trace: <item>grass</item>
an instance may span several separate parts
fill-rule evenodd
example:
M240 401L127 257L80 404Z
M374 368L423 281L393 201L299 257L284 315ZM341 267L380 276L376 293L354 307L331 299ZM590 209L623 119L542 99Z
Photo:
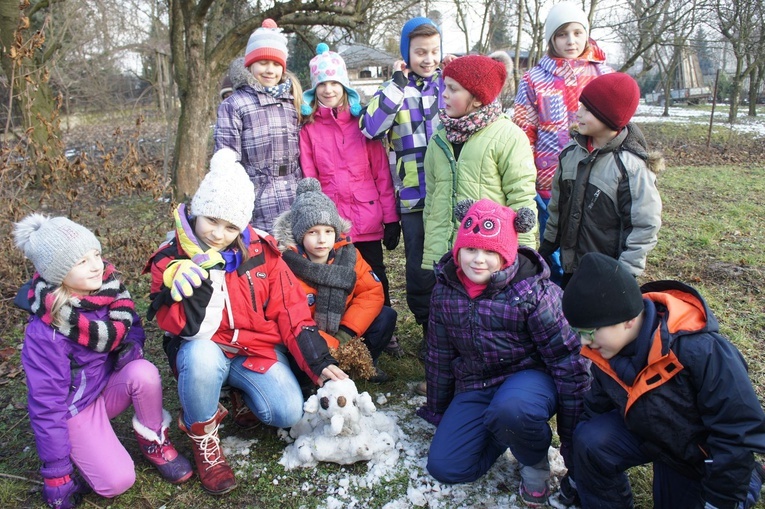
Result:
M677 150L671 153L671 166L658 177L664 205L663 222L658 245L649 258L647 271L640 282L657 279L678 279L698 288L718 317L723 333L730 337L748 360L752 379L761 401L765 399L765 358L761 350L765 340L765 300L762 283L765 270L765 158L737 153L737 164L726 163L713 155L707 165L697 142L707 131L695 129L681 135L661 124L643 126L649 140L665 141L665 147L687 146L680 137L691 136L693 143L693 166L684 166ZM366 465L339 466L325 463L315 469L286 471L277 463L284 446L271 428L237 429L227 420L222 436L235 436L250 443L248 456L231 455L229 459L237 472L240 487L224 497L214 498L205 493L196 479L179 487L164 483L139 455L129 422L133 412L125 412L114 421L115 429L136 461L138 481L132 489L112 501L92 494L86 497L82 507L120 508L253 507L311 508L325 505L334 488L325 479L366 472ZM17 312L0 341L0 444L0 507L41 507L39 464L26 410L26 390L23 373L19 371L19 352L24 322L23 313ZM387 255L393 304L399 313L397 335L409 355L399 361L383 355L381 367L396 378L382 387L393 405L407 399L408 385L423 378L423 370L415 355L422 333L405 304L403 246ZM101 221L129 229L131 221L139 226L150 224L137 248L148 254L169 226L165 207L137 195L107 204ZM161 346L160 333L152 322L147 325L147 357L155 362L163 374L166 406L173 414L179 408L175 382L169 372ZM365 492L362 507L378 508L406 493L409 479L403 470ZM642 467L629 470L638 508L651 508L651 468ZM142 312L147 308L148 276L139 277L140 266L127 271L129 286ZM170 432L180 451L190 456L189 442L176 427ZM124 234L113 233L105 250L124 249ZM358 389L379 392L378 388L360 381ZM715 143L725 143L721 136Z

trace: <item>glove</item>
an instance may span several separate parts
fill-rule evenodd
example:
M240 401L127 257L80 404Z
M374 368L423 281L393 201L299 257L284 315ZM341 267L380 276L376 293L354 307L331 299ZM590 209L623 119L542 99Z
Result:
M443 414L438 414L428 410L426 406L422 406L416 410L416 415L417 415L437 427L442 420Z
M190 297L193 293L193 289L201 286L202 280L208 278L208 273L191 260L174 260L168 265L163 274L163 284L171 290L171 296L174 301L179 302L184 298Z
M192 256L191 260L200 267L204 269L212 268L218 265L225 265L225 262L220 252L214 249L210 249L206 251Z
M334 336L338 341L342 345L348 343L355 335L343 328L341 328L336 332Z
M395 249L399 243L401 231L401 227L399 222L394 222L390 223L384 223L384 232L383 243L386 249L390 251Z
M116 350L117 355L114 366L115 370L119 371L129 363L135 360L144 358L142 347L133 341L129 342L121 343Z
M557 499L559 503L566 507L578 506L581 505L577 490L575 481L571 478L569 474L566 474L561 481Z
M202 251L198 244L190 238L186 227L190 228L184 219L185 215L185 205L182 205L175 209L173 213L179 242L184 252L188 254L193 262L203 269L208 269L214 267L219 264L225 265L225 261L218 251L214 249L209 249L206 251Z
M91 488L84 480L77 476L65 475L67 476L56 478L45 478L42 493L43 500L50 508L57 509L70 509L75 507L81 501L82 495L90 492Z
M547 240L543 240L538 251L545 261L549 267L553 267L552 258L553 253L558 249L558 246L553 242Z

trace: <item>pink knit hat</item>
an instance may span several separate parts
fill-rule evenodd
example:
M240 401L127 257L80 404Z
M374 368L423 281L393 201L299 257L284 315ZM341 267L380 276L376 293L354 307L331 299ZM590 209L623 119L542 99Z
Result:
M268 18L262 22L262 26L254 31L249 38L245 53L245 60L244 65L248 68L255 62L263 60L270 60L279 63L282 67L286 69L286 61L288 57L288 42L286 37L277 26L276 22L272 19Z
M481 55L468 55L455 59L446 66L443 72L443 76L452 78L456 81L484 105L492 103L498 96L504 87L507 76L507 70L505 65L489 57Z

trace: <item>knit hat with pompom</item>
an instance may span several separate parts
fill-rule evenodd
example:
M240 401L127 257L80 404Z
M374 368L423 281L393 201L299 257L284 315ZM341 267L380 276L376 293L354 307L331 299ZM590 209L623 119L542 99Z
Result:
M286 37L273 19L268 18L262 22L262 26L254 31L249 38L245 53L245 60L244 65L248 68L255 62L263 60L270 60L278 63L285 69L288 56L288 42Z
M311 83L311 89L304 92L303 97L304 104L300 107L302 115L310 115L312 110L311 106L315 98L316 87L320 84L325 82L332 81L338 82L343 86L345 90L350 111L353 116L359 116L361 110L360 99L359 95L350 85L348 74L344 60L338 53L329 50L329 46L323 42L317 45L316 51L317 55L310 60L309 68Z
M295 200L291 207L290 218L293 238L297 244L301 244L306 232L311 228L317 225L325 225L333 227L337 238L346 231L347 223L340 218L335 204L327 195L322 192L320 182L314 178L305 178L298 183Z
M241 164L237 161L238 157L237 153L229 148L222 148L213 155L210 164L210 170L204 178L191 201L191 214L195 217L203 216L225 220L231 223L241 230L245 229L251 220L255 201L255 190L252 182Z

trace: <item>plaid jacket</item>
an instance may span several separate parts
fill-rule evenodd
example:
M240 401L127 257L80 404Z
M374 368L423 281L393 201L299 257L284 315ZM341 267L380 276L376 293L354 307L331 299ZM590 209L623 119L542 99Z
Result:
M251 83L238 88L232 95L221 103L218 109L215 130L215 151L227 146L239 154L241 163L255 186L256 196L251 224L256 228L270 232L273 221L281 212L289 209L295 197L297 183L302 177L299 162L299 130L297 113L291 93L286 93L281 97L275 98L266 93L259 84Z
M570 445L573 431L583 410L584 395L589 386L588 363L580 354L581 344L561 312L561 289L549 280L549 269L535 250L520 246L516 264L494 274L487 288L476 299L471 299L457 276L457 267L451 252L445 255L436 267L436 284L432 293L427 341L426 376L428 390L427 409L436 414L443 414L456 393L496 386L514 373L531 369L545 372L553 378L558 394L557 427L562 443Z
M401 213L423 210L425 194L424 155L429 141L439 124L438 113L439 108L443 108L443 79L440 70L432 76L426 79L411 73L405 86L400 85L395 79L384 83L372 98L360 120L360 126L364 135L371 139L381 139L387 134L390 143L396 155L396 169L399 181L395 181Z

